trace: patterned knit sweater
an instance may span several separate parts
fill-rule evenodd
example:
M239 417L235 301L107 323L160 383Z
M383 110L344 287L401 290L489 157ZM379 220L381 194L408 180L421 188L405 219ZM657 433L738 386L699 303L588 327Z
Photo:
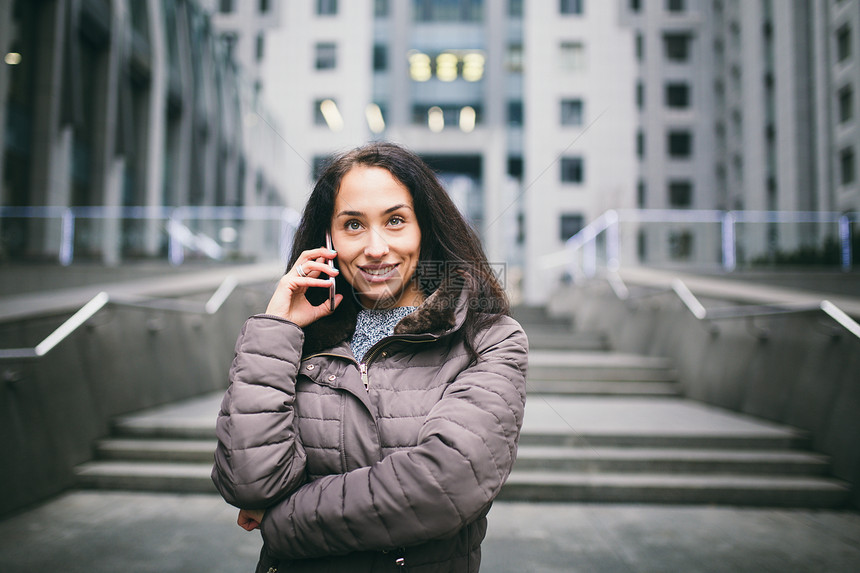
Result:
M382 310L372 309L361 309L357 316L356 329L351 341L352 350L357 360L362 362L367 351L377 342L387 336L392 335L396 324L404 317L414 311L418 307L406 306Z

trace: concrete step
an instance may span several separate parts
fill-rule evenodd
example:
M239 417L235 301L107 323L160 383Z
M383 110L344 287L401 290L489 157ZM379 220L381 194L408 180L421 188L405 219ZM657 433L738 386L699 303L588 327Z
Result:
M76 468L77 484L83 488L90 488L120 490L185 492L196 493L212 493L216 491L210 477L213 463L184 463L125 461L96 461L83 464Z
M849 486L841 481L819 477L726 475L599 473L528 471L514 470L498 498L505 500L634 503L717 504L756 506L823 508L839 508L846 504L849 494Z
M212 440L150 439L123 439L114 438L101 440L96 445L96 458L102 460L151 461L166 462L185 462L212 463L216 443Z
M203 414L192 415L184 413L179 405L176 410L171 410L169 405L163 408L123 417L116 419L112 426L112 435L116 437L131 438L195 440L215 440L215 423L217 416L217 405L213 411L205 410ZM209 398L210 403L215 401L214 396Z
M603 472L608 473L636 472L640 473L699 474L714 474L797 475L818 476L825 475L829 467L828 457L805 452L792 451L697 449L665 448L631 448L609 447L585 448L538 446L525 446L519 448L515 470L561 471L579 473Z
M658 397L537 395L528 400L517 465L502 493L502 499L652 503L698 503L806 507L838 507L845 503L847 485L823 477L828 471L826 458L791 448L808 448L808 435L795 429L684 399ZM114 424L114 436L98 443L97 454L101 459L79 466L76 471L81 487L94 488L183 492L210 492L215 417L222 395L214 394L121 418ZM630 382L649 386L653 382Z
M518 305L511 308L511 316L521 324L524 328L533 327L559 328L568 330L572 330L572 321L570 317L564 316L553 316L548 313L544 307Z
M676 380L676 373L671 362L667 359L620 353L606 352L563 351L538 349L529 353L529 363L528 376L530 380L597 381L607 380L620 381L653 381L672 382Z
M536 394L527 399L525 416L520 443L526 445L581 447L617 447L762 450L809 449L808 433L795 428L774 423L681 398L614 396L573 396Z
M593 351L609 351L609 345L607 337L601 333L587 332L554 331L541 328L524 327L528 337L530 350L560 350Z
M585 448L620 447L627 448L694 449L771 450L805 449L808 445L808 438L802 433L792 436L774 436L751 434L685 434L646 432L629 433L589 432L577 432L559 430L527 431L525 427L520 438L520 445Z
M590 396L680 396L681 388L676 382L654 381L599 381L539 380L529 379L527 383L527 391L531 394L575 395Z

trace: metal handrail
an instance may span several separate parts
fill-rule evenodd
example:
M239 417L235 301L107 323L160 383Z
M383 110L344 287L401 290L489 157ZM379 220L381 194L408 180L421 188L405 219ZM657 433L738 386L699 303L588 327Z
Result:
M0 224L5 219L50 219L60 221L60 243L57 255L59 263L64 266L72 265L75 254L75 231L78 219L117 219L163 221L169 242L167 251L170 263L178 266L184 262L184 251L186 247L214 259L220 259L224 254L222 246L211 237L191 231L183 221L192 220L202 221L223 220L280 222L279 252L283 258L289 251L292 232L297 228L301 215L296 210L287 207L251 206L182 206L178 207L164 206L84 206L66 207L58 206L0 206Z
M803 223L836 224L840 251L840 265L843 270L852 270L851 225L860 221L860 212L800 211L734 211L667 209L615 209L604 212L567 240L563 250L542 256L538 263L545 268L565 266L570 277L593 278L597 273L598 250L597 239L602 235L605 239L605 267L611 271L617 270L621 263L621 234L619 228L620 223L711 223L720 225L721 267L729 273L737 268L737 225L752 223Z
M648 295L663 293L671 291L675 293L690 313L699 321L709 323L709 331L715 334L719 331L716 326L710 323L717 320L798 314L821 311L860 340L860 324L830 300L824 299L817 303L805 303L791 304L783 303L764 305L744 305L707 309L683 281L676 277L672 282L670 288L651 291ZM618 272L608 271L606 279L617 298L624 301L634 298Z
M8 360L35 359L44 356L74 332L108 304L120 306L212 315L216 313L240 283L234 275L229 275L222 282L207 302L191 301L166 298L124 297L112 295L103 291L97 294L36 346L31 348L20 348L0 349L0 361Z

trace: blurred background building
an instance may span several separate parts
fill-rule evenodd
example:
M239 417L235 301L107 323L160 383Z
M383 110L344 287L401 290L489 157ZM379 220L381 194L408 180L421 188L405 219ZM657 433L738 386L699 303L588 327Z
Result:
M264 85L258 70L263 54L262 32L278 23L279 8L267 2L243 2L241 15L212 17L215 4L185 0L3 0L0 4L0 42L5 62L0 71L0 121L4 126L0 203L4 208L0 257L19 260L63 259L63 251L73 250L75 260L96 260L112 264L125 260L166 256L170 233L188 244L194 232L178 221L165 233L166 208L215 206L228 207L282 206L285 202L281 164L283 142L269 126L273 123L258 97ZM235 242L237 229L219 224L223 242ZM73 217L74 225L57 223L63 217ZM233 3L219 2L223 12Z
M402 141L426 157L443 175L455 197L483 235L492 259L523 267L525 292L531 301L542 301L564 271L538 262L608 208L854 212L860 206L854 169L858 136L853 121L859 75L850 53L857 42L859 3L849 0L798 2L699 0L546 1L480 0L455 2L440 0L341 2L289 2L284 26L274 38L280 57L267 62L288 135L294 153L288 153L290 188L299 204L319 164L329 152L375 137ZM719 225L692 222L639 226L627 249L654 263L719 259ZM834 233L835 225L787 225L774 221L749 228L736 256L749 259L822 242Z
M856 164L858 144L860 4L857 0L534 0L0 0L0 45L6 60L0 71L0 124L4 125L0 231L0 256L11 259L62 258L70 230L56 221L73 215L74 254L107 262L167 255L176 243L203 256L215 256L232 244L237 257L258 257L261 244L276 243L285 207L300 210L325 157L373 139L397 140L418 152L437 170L459 206L483 237L491 261L507 264L509 282L531 302L543 302L567 270L546 262L565 242L607 210L648 210L655 224L639 223L623 231L622 258L660 264L711 262L717 266L727 238L720 235L720 211L854 213L860 209ZM737 230L745 239L733 249L732 262L774 259L779 253L818 248L840 232L832 222L784 224L785 217L765 216ZM231 207L233 211L200 211L164 211L168 207ZM78 207L126 208L114 218ZM64 208L57 212L15 211L11 208ZM264 226L248 224L254 216L269 222Z

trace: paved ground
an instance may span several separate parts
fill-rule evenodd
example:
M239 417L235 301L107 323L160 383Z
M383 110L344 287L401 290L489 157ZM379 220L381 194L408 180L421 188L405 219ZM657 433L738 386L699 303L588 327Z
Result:
M722 507L499 503L491 510L489 535L484 544L483 571L489 573L652 572L763 573L860 572L860 514L850 512L740 509ZM215 495L77 492L70 492L39 507L0 521L0 572L23 573L50 571L100 573L251 572L260 546L259 533L248 533L235 526L235 511Z

